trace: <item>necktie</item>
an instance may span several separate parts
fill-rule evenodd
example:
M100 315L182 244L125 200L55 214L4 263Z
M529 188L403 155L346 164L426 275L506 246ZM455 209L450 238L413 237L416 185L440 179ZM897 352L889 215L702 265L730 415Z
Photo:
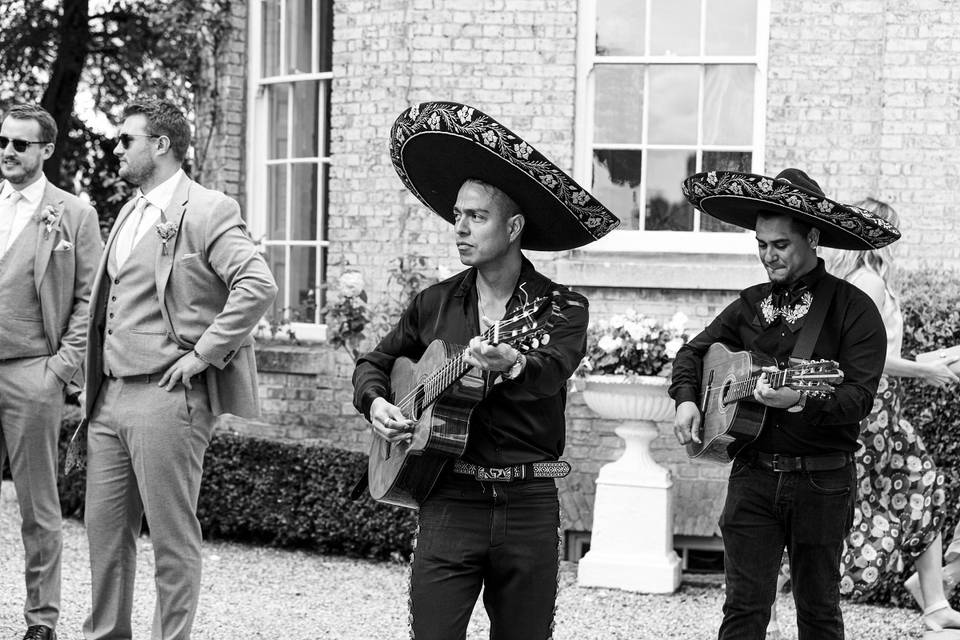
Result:
M0 207L0 257L7 251L14 222L17 212L17 204L23 197L20 191L12 190L2 201L2 207Z
M117 260L118 266L121 266L132 253L137 241L139 230L148 201L145 197L140 196L135 203L134 210L130 215L125 225L129 230L129 235L124 238L125 242L121 243L118 242L117 253Z

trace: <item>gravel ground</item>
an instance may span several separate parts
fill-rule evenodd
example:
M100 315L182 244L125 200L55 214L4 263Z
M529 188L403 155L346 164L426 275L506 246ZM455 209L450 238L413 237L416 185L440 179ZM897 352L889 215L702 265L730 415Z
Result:
M409 573L406 564L380 563L218 542L204 543L204 571L202 597L192 637L198 640L274 639L307 640L326 638L369 640L402 640L408 638L406 581ZM716 637L723 595L720 576L685 574L680 590L670 595L648 595L576 586L576 566L565 562L561 571L561 591L558 599L555 640L636 640L668 638L698 640ZM22 608L24 595L22 547L19 536L20 519L11 482L4 482L0 494L0 629L0 640L19 640L23 632ZM86 538L82 524L69 519L64 526L63 602L59 634L60 640L82 640L81 626L89 605L90 589ZM921 624L916 611L844 603L847 637L856 640L898 640L921 637ZM142 537L139 546L134 615L134 638L148 639L154 601L152 549L148 537ZM789 595L779 600L778 612L785 629L781 640L796 640L793 603ZM467 640L487 639L488 623L481 607L476 608Z

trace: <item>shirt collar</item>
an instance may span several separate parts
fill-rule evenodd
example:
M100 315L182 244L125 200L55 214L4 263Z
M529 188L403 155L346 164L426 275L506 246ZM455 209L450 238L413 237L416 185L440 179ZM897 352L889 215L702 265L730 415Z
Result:
M46 188L48 181L44 174L41 173L41 177L20 191L24 201L34 206L39 206ZM2 189L0 189L0 199L5 199L14 189L11 182L4 180Z
M153 188L149 193L145 194L138 188L136 195L145 197L148 203L163 211L169 207L175 191L182 177L186 177L183 169L179 169L173 175L162 183Z
M455 293L455 297L467 297L470 293L476 289L477 268L473 267L465 272L462 280ZM521 269L515 289L512 297L516 296L521 286L535 277L539 276L531 262L527 258L522 256Z

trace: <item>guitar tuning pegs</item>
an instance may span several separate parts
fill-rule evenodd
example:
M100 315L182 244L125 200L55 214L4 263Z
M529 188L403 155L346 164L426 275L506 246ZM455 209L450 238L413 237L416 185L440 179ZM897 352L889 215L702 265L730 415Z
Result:
M541 344L545 346L549 343L550 339L550 335L545 333L542 337L541 340Z

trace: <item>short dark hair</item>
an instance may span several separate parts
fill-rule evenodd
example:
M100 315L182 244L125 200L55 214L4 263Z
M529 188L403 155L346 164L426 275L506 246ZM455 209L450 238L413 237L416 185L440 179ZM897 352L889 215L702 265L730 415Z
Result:
M4 120L9 117L20 120L33 120L39 124L41 133L39 142L55 143L58 135L58 128L54 119L50 113L41 107L34 105L20 103L11 107L4 116Z
M179 162L184 159L191 140L190 127L183 112L175 105L168 101L156 99L144 99L127 104L123 112L123 119L136 115L142 115L146 118L148 125L148 132L153 135L160 135L165 136L169 139L173 155Z

